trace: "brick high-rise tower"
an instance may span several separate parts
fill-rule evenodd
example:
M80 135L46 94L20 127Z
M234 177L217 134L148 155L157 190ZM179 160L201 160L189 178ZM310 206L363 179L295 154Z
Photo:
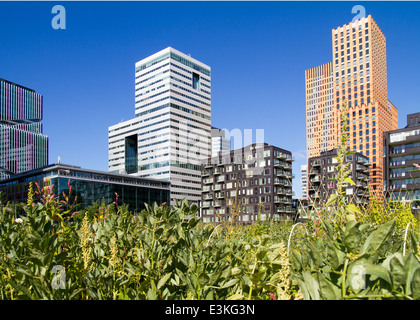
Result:
M321 86L325 85L332 86L332 95L325 96L325 100L315 105L311 104L309 98L312 93L309 89L310 82L307 76L306 85L306 95L307 127L317 126L318 136L331 137L329 124L332 112L334 119L334 136L335 146L337 146L340 138L341 130L340 124L341 112L344 101L348 101L348 149L357 151L367 156L372 164L370 175L370 185L373 189L382 190L383 184L383 159L382 155L383 143L383 132L398 129L398 110L388 99L387 80L386 38L372 17L370 15L332 30L332 47L333 59L331 73L329 67L326 73L327 84L318 83L314 89L315 93L319 91ZM319 155L317 153L326 150L321 141L314 141L309 132L307 134L308 158ZM330 104L330 97L333 101L333 111L318 105L326 101ZM314 108L317 117L322 123L314 124L311 117ZM322 66L306 70L306 74L312 70L323 67ZM310 148L317 151L315 155L309 152Z

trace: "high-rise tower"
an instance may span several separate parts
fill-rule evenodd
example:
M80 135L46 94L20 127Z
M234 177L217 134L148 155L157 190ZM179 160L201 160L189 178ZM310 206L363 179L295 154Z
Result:
M41 167L48 164L48 137L42 134L42 127L43 97L33 90L6 80L0 78L0 180L8 178L13 174L19 173Z
M341 112L344 101L348 101L348 149L357 151L368 157L372 165L370 175L370 185L373 189L382 190L383 184L383 160L382 153L383 132L398 129L398 110L388 99L387 80L386 39L371 15L336 28L332 30L332 47L333 61L329 63L306 71L306 90L307 140L308 158L318 156L320 152L337 147L341 132ZM329 148L325 148L326 138L334 142ZM326 85L332 87L331 93L324 91ZM325 107L326 103L333 104L331 109ZM331 125L331 116L335 119ZM316 117L317 122L310 117Z
M192 57L169 47L140 61L135 64L135 118L110 127L109 132L109 170L113 172L134 174L139 176L170 180L171 184L171 200L184 198L197 203L201 198L201 159L207 159L211 154L211 68Z

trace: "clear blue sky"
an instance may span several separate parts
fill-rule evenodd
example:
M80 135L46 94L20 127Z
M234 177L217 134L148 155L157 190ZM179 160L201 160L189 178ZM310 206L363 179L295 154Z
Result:
M331 61L331 29L351 21L354 16L351 12L353 5L364 5L367 14L372 15L387 38L388 77L389 99L399 108L399 127L405 126L406 114L420 111L418 94L420 86L420 2L315 2L188 2L0 2L0 77L32 88L44 96L44 133L49 136L49 153L50 163L56 162L59 155L63 163L104 171L108 170L107 130L109 126L134 117L134 63L169 46L181 51L211 66L212 70L212 126L233 129L264 129L266 142L293 152L296 159L293 169L296 176L295 191L300 196L300 165L306 163L306 138L304 70ZM52 7L58 3L66 8L66 30L55 30L51 27Z

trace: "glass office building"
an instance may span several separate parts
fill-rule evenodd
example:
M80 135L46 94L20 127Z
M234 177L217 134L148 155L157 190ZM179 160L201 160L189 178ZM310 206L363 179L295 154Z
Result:
M169 204L170 198L170 182L125 175L83 169L77 166L73 166L62 164L53 164L44 167L15 175L10 178L0 182L0 190L2 202L26 202L30 182L37 183L41 189L46 187L50 187L55 195L59 199L63 198L63 191L67 196L71 185L72 195L71 193L70 201L79 204L76 210L81 210L95 203L100 203L104 202L108 205L116 201L118 205L127 204L130 211L139 212L145 208L144 203L151 204L155 202L160 205L165 202Z
M8 178L13 174L23 172L44 166L48 164L48 137L44 135L42 125L43 97L33 90L0 78L0 180Z

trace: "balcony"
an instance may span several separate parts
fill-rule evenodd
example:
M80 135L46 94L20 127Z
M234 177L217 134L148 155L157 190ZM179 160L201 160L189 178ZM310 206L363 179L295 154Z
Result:
M203 186L202 191L205 192L210 192L211 190L210 186Z
M217 183L220 183L225 181L225 176L219 176L216 180Z
M203 166L206 168L212 168L213 166L213 164L211 163L207 163Z
M276 176L281 177L286 177L286 173L282 170L277 170Z
M280 168L284 166L284 163L276 160L274 160L274 167L276 167Z
M220 193L216 193L215 195L217 199L224 199L225 197L225 193L223 192L218 192Z
M214 180L213 178L205 178L207 179L203 179L203 183L206 184L211 184L215 181Z
M277 155L278 160L279 159L286 160L287 156L287 155L281 152L280 151Z
M214 207L221 207L222 206L222 202L217 200L215 201L214 202Z
M204 201L202 205L203 208L209 208L210 206L210 201Z
M218 186L217 183L214 187L215 192L216 191L220 191L222 189L222 185L219 184Z
M214 173L212 174L216 175L220 175L222 172L223 171L219 168L215 168L214 171Z
M201 175L202 177L206 177L210 176L211 173L210 170L204 170Z
M203 199L206 200L212 200L213 199L213 195L211 194L205 194L204 196L203 194Z
M311 166L313 167L317 167L321 166L321 161L320 160L316 160L312 162Z

